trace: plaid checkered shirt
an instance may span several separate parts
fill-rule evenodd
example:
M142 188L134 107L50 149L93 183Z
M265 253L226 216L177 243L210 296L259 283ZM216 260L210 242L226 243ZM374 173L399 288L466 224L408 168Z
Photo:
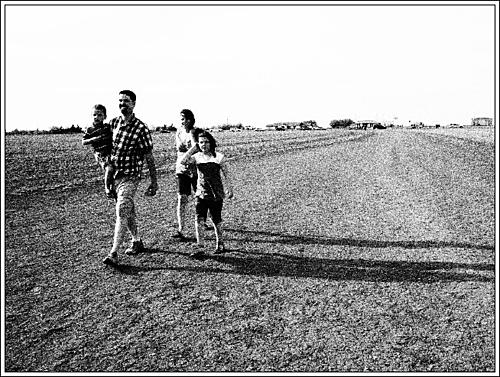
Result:
M113 132L113 140L111 156L111 160L117 172L124 175L141 177L144 155L152 151L153 147L151 134L147 126L133 114L128 124L122 116L112 119L109 123Z

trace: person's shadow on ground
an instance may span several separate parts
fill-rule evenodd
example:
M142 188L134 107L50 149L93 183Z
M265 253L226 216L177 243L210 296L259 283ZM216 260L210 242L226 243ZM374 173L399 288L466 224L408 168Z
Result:
M168 270L191 271L201 273L215 273L262 276L280 276L300 278L314 278L332 280L358 280L384 282L410 281L428 283L439 281L471 281L494 282L494 264L481 263L423 262L383 260L353 259L318 258L306 256L289 255L284 253L268 252L254 248L228 250L225 254L214 255L209 253L197 263L191 263L185 266L143 266L119 265L115 268L122 273L135 275L149 271L158 270ZM428 241L380 241L335 239L323 237L310 237L287 235L269 232L245 230L226 229L226 235L230 232L249 233L253 235L251 242L259 243L268 242L281 242L262 239L271 237L283 239L281 243L292 245L306 244L333 245L345 245L369 247L398 247L409 248L454 247L484 249L490 250L489 246L458 243L452 243ZM147 249L145 253L155 253L174 254L189 257L187 253L158 249ZM209 265L203 265L203 261L215 261L231 268L220 268L213 264Z
M246 240L257 243L266 243L273 242L290 245L296 245L300 244L309 245L346 246L358 247L379 248L395 247L411 249L422 248L440 248L447 247L472 249L495 250L495 247L490 245L480 245L462 242L434 241L430 240L410 241L368 240L344 238L335 238L323 236L306 236L258 230L238 229L225 229L225 232L238 233L243 235L243 240Z

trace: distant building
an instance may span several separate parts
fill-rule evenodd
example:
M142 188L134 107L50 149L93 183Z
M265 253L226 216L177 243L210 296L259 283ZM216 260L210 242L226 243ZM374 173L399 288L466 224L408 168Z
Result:
M309 121L295 122L280 122L266 125L266 129L271 130L278 130L282 131L287 130L294 130L292 129L301 130L310 130L319 129L318 125L317 125L316 121L312 120L307 120Z
M355 125L357 129L368 129L373 128L376 126L381 125L381 123L376 121L370 120L363 120L355 122Z
M479 117L477 118L472 118L472 126L493 126L493 122L492 118L483 117Z

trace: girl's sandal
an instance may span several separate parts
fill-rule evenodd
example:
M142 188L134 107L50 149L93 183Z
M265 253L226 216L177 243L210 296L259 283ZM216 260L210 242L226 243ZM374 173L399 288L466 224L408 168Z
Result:
M214 254L222 254L226 252L225 246L224 245L220 245L222 246L217 247L214 252Z

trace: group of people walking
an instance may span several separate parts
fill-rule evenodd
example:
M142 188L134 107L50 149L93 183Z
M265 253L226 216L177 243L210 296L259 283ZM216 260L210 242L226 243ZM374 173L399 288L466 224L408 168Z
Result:
M145 193L146 196L155 196L159 188L156 165L153 153L153 143L150 129L135 114L136 94L129 90L122 90L119 94L119 108L122 115L112 119L109 123L104 122L107 116L105 106L98 104L93 107L93 124L85 130L81 144L91 146L96 160L104 172L104 182L106 197L115 199L116 211L116 221L112 248L103 260L104 264L115 265L119 264L118 254L128 231L131 236L131 243L124 253L130 255L137 254L144 250L144 243L139 236L136 212L135 197L142 175L144 159L149 169L150 184ZM224 155L216 150L216 141L208 131L194 127L195 119L191 110L183 109L180 114L182 127L178 127L175 138L175 147L177 152L176 173L178 186L177 211L178 228L172 237L182 241L187 239L185 235L187 206L190 196L194 194L196 218L195 222L196 244L191 256L199 259L205 254L204 231L211 228L207 223L207 215L210 214L216 241L214 253L218 254L226 251L222 235L222 210L224 199L233 197L232 183Z

